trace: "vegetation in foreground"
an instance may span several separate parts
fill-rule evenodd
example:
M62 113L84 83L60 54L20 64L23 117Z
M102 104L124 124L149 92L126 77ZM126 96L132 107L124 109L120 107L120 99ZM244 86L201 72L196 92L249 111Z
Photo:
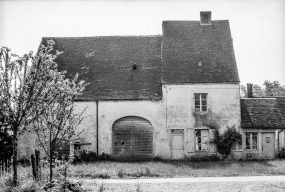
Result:
M149 178L158 177L163 178L186 177L212 177L235 176L252 176L285 175L285 161L280 160L264 161L212 161L196 162L186 161L162 161L140 162L117 162L105 161L93 163L85 163L71 166L73 171L69 173L69 177L80 179L88 178L89 179L118 179L122 178L126 179L135 178Z
M85 163L73 165L68 173L69 180L78 180L83 183L85 179L121 179L144 178L153 178L158 177L162 178L187 177L212 177L235 176L252 176L285 175L285 161L279 160L273 160L271 161L206 161L202 162L184 161L161 161L139 162L123 162L101 161L90 163ZM3 175L0 179L0 188L4 191L13 191L18 192L31 191L39 191L49 179L49 173L48 168L42 168L42 180L38 182L33 182L32 167L19 167L19 186L13 189L11 188L12 180L10 174ZM56 180L60 178L60 168L55 168L54 176Z

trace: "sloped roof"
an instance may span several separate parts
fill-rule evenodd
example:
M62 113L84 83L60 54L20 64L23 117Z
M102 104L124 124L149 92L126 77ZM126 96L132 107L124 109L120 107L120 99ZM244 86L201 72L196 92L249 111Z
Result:
M79 79L84 80L89 84L86 88L83 94L79 99L86 100L102 100L133 99L141 100L146 99L150 100L161 99L162 95L161 84L161 36L113 36L91 37L69 38L61 38L47 37L42 39L42 44L51 39L55 41L54 49L65 52L57 58L59 69L67 71L67 77L73 77L77 72L79 75ZM133 65L137 65L138 70L133 70Z
M242 128L285 128L284 120L285 118L282 114L281 110L282 111L284 112L285 103L283 103L283 106L278 104L277 99L275 98L243 98L245 99L241 99L241 124Z
M201 25L199 21L163 21L163 34L162 57L162 82L165 83L236 83L240 81L239 78L234 52L232 39L228 20L213 20L211 25ZM198 62L201 61L203 66L198 67Z
M281 113L284 119L285 119L285 97L278 97L276 98L277 102L277 103L279 107Z

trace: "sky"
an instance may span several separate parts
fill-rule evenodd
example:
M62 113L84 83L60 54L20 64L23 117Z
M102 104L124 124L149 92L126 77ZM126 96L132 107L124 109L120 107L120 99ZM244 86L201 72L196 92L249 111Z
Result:
M234 48L241 84L252 83L262 85L265 79L272 81L277 80L283 85L285 85L285 0L199 0L177 1L168 0L142 1L137 0L113 1L106 0L104 1L70 0L46 1L24 0L20 1L12 0L2 0L0 3L0 47L5 46L11 48L13 52L20 55L27 53L31 50L35 52L39 46L42 37L75 37L100 36L154 35L162 34L162 21L167 20L200 20L200 11L212 11L212 20L229 20L233 40Z

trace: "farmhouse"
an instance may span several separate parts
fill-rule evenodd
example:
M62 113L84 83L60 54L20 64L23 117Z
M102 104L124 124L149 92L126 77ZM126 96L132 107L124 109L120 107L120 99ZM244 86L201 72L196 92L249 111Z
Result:
M271 159L275 157L281 151L284 146L284 135L285 121L284 123L285 115L285 98L280 97L275 98L273 97L263 98L253 97L252 88L252 84L247 85L248 93L247 98L241 99L241 125L243 132L243 149L245 149L243 155L247 157L243 158L267 159Z
M234 145L233 154L234 158L247 158L258 150L259 158L273 158L278 152L277 145L284 146L284 132L279 132L285 127L279 126L280 118L275 124L274 119L264 127L251 119L256 117L264 121L264 116L256 116L255 110L264 103L274 118L282 113L276 109L277 100L240 99L240 83L229 24L228 20L211 20L211 12L200 12L200 21L162 21L162 35L146 36L111 36L89 37L47 37L42 39L42 44L51 38L55 43L54 49L65 52L56 59L60 70L67 70L67 77L71 78L78 72L79 78L89 83L82 95L78 97L76 104L77 110L82 110L87 107L86 113L87 117L78 129L86 129L81 138L71 143L70 150L71 155L78 155L83 150L90 151L100 154L109 154L112 158L137 160L158 157L165 159L182 159L199 155L217 155L216 147L211 141L213 137L213 128L217 128L221 133L229 127L234 127L243 134L243 142ZM30 136L22 137L22 144L20 144L20 156L29 155L34 144ZM262 148L262 143L268 143L268 137L270 142L274 144L274 153L268 152L272 149ZM275 135L282 135L283 142L277 143ZM264 112L265 116L270 114Z

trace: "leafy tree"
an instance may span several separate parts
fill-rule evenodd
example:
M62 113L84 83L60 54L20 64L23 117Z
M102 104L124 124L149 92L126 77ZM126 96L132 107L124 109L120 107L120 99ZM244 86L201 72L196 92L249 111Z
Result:
M247 89L246 91L246 86L244 85L240 85L240 95L242 98L246 97Z
M13 184L17 185L17 151L18 137L28 130L40 117L48 113L46 112L57 100L53 99L58 97L57 89L53 89L57 82L59 83L63 81L64 73L66 72L58 72L56 62L54 61L60 53L50 54L53 49L54 42L50 40L51 41L47 41L47 46L41 46L37 54L33 57L33 52L20 56L11 53L10 49L6 47L2 47L0 51L0 114L2 126L8 126L12 133L13 153Z
M274 81L272 82L268 80L265 80L263 85L265 86L265 92L266 96L285 96L285 85L282 85L278 82L280 81Z
M258 85L253 85L252 89L253 87L253 96L258 97L265 97L266 96L265 93L264 89Z
M52 181L53 172L52 165L53 159L55 155L56 149L58 146L60 157L67 145L69 145L71 140L80 135L84 131L76 132L77 126L81 123L84 118L83 114L86 108L80 113L75 113L75 108L74 101L75 97L81 93L84 89L86 84L82 81L76 84L77 76L71 80L64 78L64 74L61 74L62 78L52 84L50 84L50 88L57 92L54 99L55 102L46 106L46 109L33 124L33 128L37 136L37 141L46 154L49 158L50 168L50 181Z
M285 85L282 85L278 82L280 81L274 81L272 82L268 80L265 80L263 86L265 87L262 87L258 85L253 85L252 90L253 88L253 96L256 97L268 97L281 96L285 96ZM241 85L240 87L240 91L241 95L242 98L246 96L247 90L245 85Z
M219 133L218 129L216 129L213 131L214 137L213 141L216 145L217 146L217 150L223 157L224 160L231 152L232 147L235 142L241 142L242 140L242 135L235 130L237 129L233 126L231 127L227 127L227 130L222 134Z

